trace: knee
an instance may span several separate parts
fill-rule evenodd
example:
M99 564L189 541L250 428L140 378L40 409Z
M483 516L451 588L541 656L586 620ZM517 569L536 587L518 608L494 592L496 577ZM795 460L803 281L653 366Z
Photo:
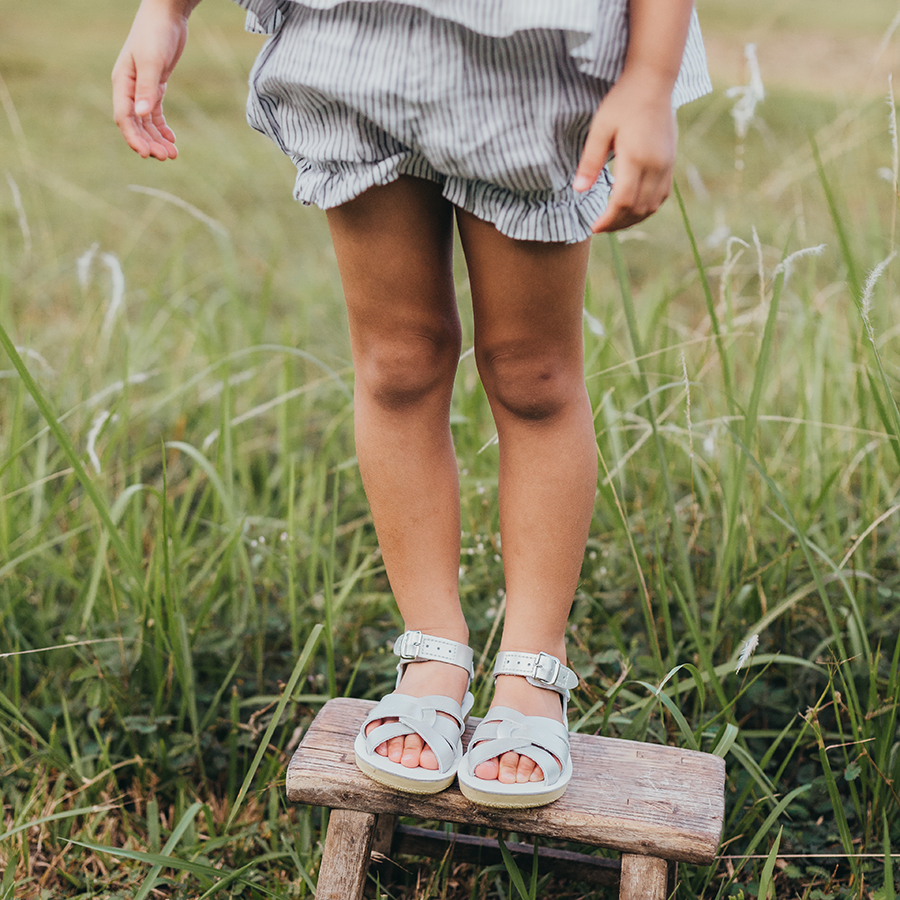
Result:
M577 390L584 384L580 366L574 367L570 361L551 352L521 353L514 350L477 354L479 370L484 387L493 407L521 420L535 422L551 420L560 414L572 400Z
M442 390L449 395L457 367L460 349L459 333L449 329L436 334L399 334L373 342L355 354L355 373L357 388L363 390L369 399L384 409L401 410L417 405Z

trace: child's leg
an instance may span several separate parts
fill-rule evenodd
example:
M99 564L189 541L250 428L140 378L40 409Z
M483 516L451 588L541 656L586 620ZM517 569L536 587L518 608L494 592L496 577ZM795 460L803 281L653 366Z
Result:
M589 241L574 245L514 241L468 213L458 212L459 227L469 271L475 317L475 356L498 430L500 462L500 525L507 595L501 650L551 653L565 662L565 629L580 572L596 492L597 460L592 413L584 382L582 309ZM498 676L493 705L513 707L526 714L562 719L559 695L530 685L520 676ZM477 776L509 782L543 778L530 759L511 753L501 756L499 768L493 760L478 767Z
M440 186L426 180L404 177L386 186L372 188L350 202L327 212L346 300L355 373L355 430L358 460L389 579L406 627L467 644L468 632L458 599L460 521L457 467L449 426L450 397L459 357L461 337L452 272L453 207L441 196ZM406 667L400 691L413 696L441 694L461 702L467 686L467 674L457 666L428 661ZM416 734L381 745L394 762L437 769L436 759Z

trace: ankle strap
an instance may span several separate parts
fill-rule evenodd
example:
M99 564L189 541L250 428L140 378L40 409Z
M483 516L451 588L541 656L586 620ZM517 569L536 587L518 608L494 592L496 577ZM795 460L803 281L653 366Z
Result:
M537 654L507 651L498 653L493 670L493 675L515 675L524 676L529 683L535 686L555 691L568 700L569 690L578 684L578 679L575 673L559 661L555 656L542 652Z
M439 661L456 665L466 670L471 681L474 675L472 649L466 645L452 640L426 634L420 631L406 631L397 638L392 651L401 659L397 670L401 672L404 666L413 662L429 660Z

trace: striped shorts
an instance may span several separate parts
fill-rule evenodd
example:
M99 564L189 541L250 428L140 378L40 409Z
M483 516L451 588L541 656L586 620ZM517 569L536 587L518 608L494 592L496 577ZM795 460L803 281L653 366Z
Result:
M269 136L296 165L295 198L327 210L348 201L373 186L387 184L404 174L436 181L449 202L493 224L504 234L515 239L574 243L590 236L592 224L605 209L612 181L606 170L592 189L579 195L570 187L593 114L611 84L581 72L566 46L563 33L548 29L520 31L506 37L486 36L412 6L399 3L348 2L320 10L285 2L277 29L263 48L251 72L247 119L254 128Z

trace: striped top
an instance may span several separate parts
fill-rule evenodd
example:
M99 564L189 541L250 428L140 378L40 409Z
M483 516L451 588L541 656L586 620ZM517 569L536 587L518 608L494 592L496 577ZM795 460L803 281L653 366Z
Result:
M546 29L564 32L569 53L583 73L612 84L622 72L628 44L628 0L489 0L398 0L401 4L419 8L436 17L455 22L477 33L495 37L504 37L520 31ZM679 106L708 93L711 89L698 21L693 12L680 73L673 91L673 106ZM299 0L235 0L249 11L247 29L261 33L272 33L278 29L282 18L280 7ZM303 0L301 5L314 9L332 9L346 0ZM385 0L359 0L374 3Z

